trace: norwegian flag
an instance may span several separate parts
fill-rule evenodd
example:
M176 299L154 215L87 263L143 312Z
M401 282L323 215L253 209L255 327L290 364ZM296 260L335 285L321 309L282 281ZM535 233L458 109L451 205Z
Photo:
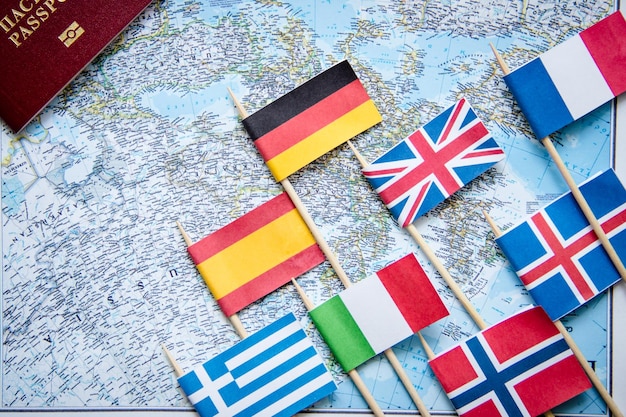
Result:
M536 303L542 306L553 320L557 320L605 290L620 280L620 276L572 195L568 192L557 199L525 221L508 230L496 240ZM602 226L617 254L623 259L626 254L626 191L614 172L609 169L580 185L580 189L594 214Z
M541 307L530 307L488 328L461 344L438 355L428 362L461 417L503 416L518 417L539 415L591 388L591 384L581 366L559 331Z
M368 166L363 169L363 173L401 226L405 227L468 183L504 157L504 153L465 99L461 100L392 148Z

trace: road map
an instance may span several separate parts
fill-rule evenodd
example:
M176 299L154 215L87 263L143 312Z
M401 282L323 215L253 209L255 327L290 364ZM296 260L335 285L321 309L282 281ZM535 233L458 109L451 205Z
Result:
M488 45L493 43L513 69L617 9L614 1L461 0L453 1L303 1L171 0L154 2L18 136L0 123L2 145L2 323L0 411L37 410L111 410L168 412L193 410L181 391L160 345L164 343L187 370L235 344L239 338L219 309L186 252L186 245L175 224L179 220L194 242L282 192L242 127L226 87L230 87L251 113L339 61L348 59L383 116L383 122L354 138L351 143L370 161L461 98L467 98L506 154L505 159L414 223L487 322L495 323L533 302L497 246L481 211L486 210L504 230L567 190L565 182L517 108ZM422 331L430 347L438 353L476 333L478 329L413 240L397 224L361 174L359 162L345 144L291 176L290 181L353 283L414 251L452 314ZM311 322L292 284L284 287L240 312L241 320L250 333L292 310L315 343L339 386L335 394L313 406L312 412L367 411L364 401L330 354ZM555 145L577 183L610 166L613 153L613 109L609 103L554 135ZM611 297L602 294L562 320L606 387L611 378ZM436 414L451 414L452 406L428 366L426 354L418 338L413 336L393 348L424 402ZM382 354L357 368L376 400L388 414L415 414L415 406ZM328 261L298 279L316 306L343 289ZM569 415L607 416L606 405L592 389L554 410Z

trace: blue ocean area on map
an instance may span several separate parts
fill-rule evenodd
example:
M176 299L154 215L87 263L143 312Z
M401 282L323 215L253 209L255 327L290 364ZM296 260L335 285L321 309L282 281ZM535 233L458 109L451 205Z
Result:
M42 408L170 410L191 409L160 346L164 343L186 370L237 343L238 336L220 311L189 257L175 221L179 221L195 242L282 192L248 137L226 88L231 88L250 114L337 62L347 58L382 115L383 122L354 138L351 143L370 161L465 96L507 157L414 224L487 322L492 325L533 302L495 242L481 211L486 210L504 230L566 191L567 187L541 143L534 137L505 85L488 43L494 43L512 69L615 10L616 2L465 0L455 2L333 1L170 1L154 3L18 135L0 123L2 145L2 353L0 411ZM360 172L360 164L344 144L290 177L295 189L353 282L414 251L452 315L423 330L427 343L437 354L476 333L478 328L411 237L400 229ZM287 285L240 312L241 323L251 332L292 310L320 352L338 384L338 390L311 410L366 410L366 403L321 339L292 285ZM611 166L613 108L610 102L557 133L552 140L577 183ZM610 298L603 294L562 320L605 385L610 379ZM429 368L424 346L413 336L393 348L425 404L436 413L450 413L453 407ZM382 408L392 414L416 409L386 358L381 354L357 369ZM298 279L316 306L344 288L327 261ZM553 410L571 415L606 416L608 410L594 389Z

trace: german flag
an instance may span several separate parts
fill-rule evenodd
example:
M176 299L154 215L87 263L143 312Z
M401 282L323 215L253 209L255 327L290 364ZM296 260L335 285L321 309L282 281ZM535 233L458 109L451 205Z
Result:
M281 181L324 154L381 121L382 117L350 65L347 61L342 61L246 118L242 122L277 181Z
M286 193L282 193L267 202L187 248L201 275L226 316L230 316L295 278L323 262L325 258L301 216Z

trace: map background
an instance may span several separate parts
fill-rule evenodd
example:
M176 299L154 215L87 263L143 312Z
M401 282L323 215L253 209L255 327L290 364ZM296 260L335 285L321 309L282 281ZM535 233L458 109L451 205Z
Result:
M146 394L126 397L125 401L162 401L183 408L185 402L177 391L168 366L158 349L158 340L176 341L174 351L181 362L188 366L215 351L215 346L227 346L235 341L236 337L225 322L212 313L210 323L201 313L214 311L213 303L186 256L180 256L184 251L184 246L173 225L173 220L180 219L193 237L197 239L264 201L280 190L270 177L239 125L232 105L221 87L228 84L244 99L249 110L256 109L280 92L267 90L268 82L261 77L253 83L240 79L238 73L226 72L225 81L210 84L212 91L219 90L214 94L201 88L191 95L203 100L200 107L207 112L193 121L184 106L201 104L188 99L189 92L180 92L181 85L161 83L155 74L153 85L144 87L143 94L123 90L125 77L136 82L135 78L123 72L119 73L120 61L134 57L118 44L109 48L101 58L72 84L59 99L48 108L42 117L42 125L54 127L57 133L52 135L33 124L29 130L32 134L30 141L21 140L22 148L30 152L29 156L38 158L34 166L48 168L46 172L37 173L39 179L45 178L47 185L62 191L61 196L72 197L82 193L86 201L94 201L92 196L97 195L100 203L90 206L96 213L85 218L96 224L87 225L81 224L79 209L69 213L72 220L68 221L61 216L47 219L51 223L56 220L51 237L46 235L42 226L46 224L35 215L22 223L16 222L17 212L11 201L16 189L7 184L16 177L14 171L19 172L18 179L24 183L28 172L21 171L20 152L13 153L11 164L3 168L3 316L16 317L10 309L14 299L8 289L16 288L14 277L7 273L20 258L14 244L7 245L15 236L15 230L41 227L41 233L30 242L33 246L22 247L26 256L38 244L37 255L41 256L34 265L50 265L60 273L67 273L63 263L72 264L73 274L60 276L66 284L68 277L75 284L74 291L65 293L63 314L48 321L45 315L40 316L32 327L53 329L53 334L61 336L69 313L79 313L77 306L87 307L85 303L93 302L95 308L103 308L104 314L93 321L95 327L89 328L90 334L105 336L109 346L103 350L102 362L81 364L87 367L100 367L110 363L123 365L125 372L138 372L133 377L138 379L147 372L141 361L147 357L152 368L147 374L160 376L159 386L172 397L162 398L154 388ZM524 130L511 134L507 112L513 107L501 82L495 76L485 80L496 84L487 84L501 95L494 99L481 94L476 84L493 64L486 42L479 48L467 38L460 41L452 35L452 42L447 36L433 37L430 47L435 50L446 50L451 57L446 67L417 69L423 78L432 75L434 79L441 79L441 73L447 74L450 79L437 86L412 85L409 77L397 77L397 60L385 55L390 51L368 48L375 38L375 26L360 40L364 45L357 46L354 65L373 98L382 101L381 110L390 121L355 139L354 143L370 159L418 126L421 120L426 120L451 102L452 98L463 89L475 95L469 97L483 119L493 119L488 123L495 137L512 159L515 152L528 151L528 147L515 147L515 139L524 136ZM418 250L403 233L397 230L371 191L361 179L356 162L345 145L291 178L304 201L352 277L358 280L408 251ZM481 199L494 190L498 181L512 180L507 165L503 164L496 172L486 175L435 214L418 223L428 241L439 239L441 244L435 246L439 253L445 255L450 229L449 224L454 215ZM121 265L113 259L105 259L115 267L134 272L127 279L115 278L115 271L104 269L93 269L88 256L77 263L71 263L80 251L79 241L70 247L65 246L60 260L46 251L46 242L55 244L56 233L65 230L70 238L78 238L81 228L93 234L93 230L114 231L121 234L103 242L109 250L123 250L121 258L131 264ZM465 289L472 291L472 300L480 302L489 323L515 310L525 301L512 280L510 288L498 287L497 291L507 296L495 296L488 291L490 280L486 279L486 283L464 281ZM329 26L327 35L321 28L316 28L315 48L322 49L327 56L317 55L290 76L274 79L283 83L280 88L285 92L340 57L335 46L330 41L324 46L325 40L339 29ZM292 307L301 317L305 317L304 311L292 291L285 289L242 314L242 320L252 327L263 324L256 317L264 313L273 314L285 306ZM437 281L439 291L452 307L454 318L429 332L433 340L437 340L443 328L450 332L449 340L438 340L438 351L458 338L476 331L458 309L441 283ZM300 279L317 303L341 289L327 265ZM567 142L560 151L572 149L570 139L585 134L591 134L598 125L609 127L610 109L605 107L563 133L558 139ZM479 225L479 219L461 225L458 236L470 236L460 242L463 250L474 253L477 241L484 246L485 227ZM511 221L523 214L524 209L539 207L533 196L525 195L523 203L500 206L505 212L490 207L497 220ZM172 259L157 264L157 268L146 266L146 260L151 260L150 248L132 243L143 238L135 233L147 232L155 236L161 253L165 253ZM41 357L42 373L50 386L62 386L64 380L79 381L77 377L60 372L56 378L46 377L46 367L51 368L50 363L60 363L61 368L76 371L76 359L71 357L64 362L56 358L51 362ZM136 46L148 36L161 37L166 35L153 27L145 26L141 28L131 27L123 39ZM386 91L376 78L371 78L364 61L373 65L403 99L401 103L390 105ZM593 166L585 162L585 151L564 156L578 175L577 181L593 172ZM104 148L94 147L94 137L87 132L110 126L102 121L119 116L119 132L102 129L108 136L97 138L110 145ZM541 180L543 198L562 191L558 177L553 171L546 170L547 175ZM46 352L48 334L35 331L31 336L23 335L18 339L32 344L30 352ZM25 281L24 289L54 295L54 288L37 286L42 282L28 280L30 274L37 276L42 272L34 269L17 274ZM170 120L169 130L163 130L142 118L138 110L150 109ZM56 353L82 352L87 350L87 344L91 339L86 331L86 339L72 338L72 342L86 344L55 348ZM391 378L383 359L366 365L374 378ZM128 338L124 331L137 331L146 317L147 331L138 338L151 343L141 346ZM10 366L3 366L3 408L10 397ZM52 200L52 206L30 204L30 209L53 213L60 207L72 208L69 204L65 206ZM154 196L161 185L176 195L159 195L161 211L153 211ZM374 394L382 401L399 393L392 384ZM8 145L13 136L4 129L2 133L3 158L12 151ZM38 305L51 311L49 302L30 304L25 301L27 297L22 295L20 306L26 311ZM3 341L6 347L13 334L10 321L3 323ZM266 44L263 49L263 56L251 61L266 63L273 62L276 57L266 53L270 50ZM104 68L120 76L119 84L103 78ZM499 49L506 50L510 44L508 39L493 38ZM219 52L236 54L238 43L234 42ZM176 42L176 37L172 36L172 44L163 43L164 47L178 47L187 52L185 45ZM172 304L171 300L182 296L187 296L184 308ZM147 17L139 21L144 25L154 20L149 14L158 12L158 7L146 12ZM224 180L224 184L235 184L235 189L214 184L215 174ZM140 133L146 133L152 139L146 147L142 147ZM536 49L545 49L546 44L528 39L528 43ZM164 168L167 172L169 184L163 184L159 170ZM320 199L337 200L330 208L319 204ZM408 346L399 346L399 352L406 352L416 348L412 341ZM454 262L454 257L445 257L457 272L463 269ZM608 149L593 152L608 160L610 156ZM168 156L160 165L150 153ZM97 281L100 272L104 272L101 288L89 283ZM100 296L102 300L85 296L87 289ZM128 318L129 309L137 306L137 316ZM141 98L140 104L125 101L125 97ZM348 394L355 408L359 408L358 398ZM440 63L447 61L435 55L427 59ZM3 353L3 364L10 358L6 354L12 350L4 348ZM208 147L202 141L207 132L211 132ZM113 301L124 300L117 306L107 304L110 296ZM280 64L273 68L276 76L281 77ZM497 196L502 200L512 204L511 196ZM37 142L37 132L42 139L53 138L50 142ZM135 222L143 223L142 231L132 227ZM92 116L80 113L84 107L93 112ZM41 195L47 195L41 181L32 181L42 187ZM182 22L169 22L172 32L177 23L183 28ZM122 329L115 330L110 324L122 323ZM259 181L246 181L246 175L254 176ZM461 53L468 45L472 46L471 53ZM154 140L159 133L166 136L162 141ZM511 208L521 209L517 214L505 211ZM176 270L178 281L167 273ZM345 36L349 29L347 24L340 33ZM464 72L468 73L467 85L463 84ZM112 399L100 398L101 403L113 402ZM396 398L391 403L400 404L405 400ZM542 156L539 151L532 157L540 160ZM321 289L317 282L321 274L323 285ZM473 271L477 265L469 265L466 270ZM113 222L120 222L123 227L113 227ZM156 272L157 280L147 279ZM516 126L524 126L519 120L514 120ZM115 84L115 88L106 88L107 83ZM506 111L498 110L503 101ZM528 167L539 167L531 160ZM106 359L108 350L115 357ZM122 137L115 137L118 132L127 133ZM135 69L139 63L132 63L128 66ZM351 23L350 18L336 20ZM33 371L32 378L38 378L37 371ZM175 6L167 9L174 15ZM206 199L207 195L212 198L210 206ZM151 165L141 163L145 157ZM206 341L206 336L219 338ZM345 189L336 185L349 184ZM284 45L296 45L288 40ZM118 97L106 97L114 92ZM389 110L404 110L398 114ZM108 215L112 215L111 222L106 221ZM129 300L124 298L126 294L132 294ZM128 352L138 352L135 358ZM121 192L115 195L116 185ZM111 207L118 207L109 212L105 211ZM484 253L475 256L482 260ZM149 148L156 144L163 148ZM141 188L144 184L155 188ZM362 2L362 7L373 3ZM533 172L525 174L532 179ZM350 213L346 213L346 207L351 207ZM54 401L71 401L67 398ZM70 226L81 225L73 230ZM66 165L56 164L61 160ZM22 265L33 265L27 261ZM35 201L48 202L37 198ZM356 223L356 231L351 230ZM103 125L88 124L97 122ZM330 189L327 184L336 186ZM350 384L342 383L344 388ZM329 60L323 64L317 62Z

